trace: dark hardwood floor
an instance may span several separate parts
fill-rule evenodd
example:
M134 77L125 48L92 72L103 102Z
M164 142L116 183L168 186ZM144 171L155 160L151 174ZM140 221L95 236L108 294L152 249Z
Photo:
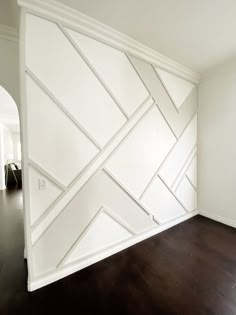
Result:
M189 220L171 229L149 239L109 258L55 283L31 293L26 292L26 282L27 274L26 265L23 259L23 232L21 191L11 191L0 194L0 314L34 315L41 314L107 314L111 315L138 314L215 314L223 315L236 314L236 230L199 216Z

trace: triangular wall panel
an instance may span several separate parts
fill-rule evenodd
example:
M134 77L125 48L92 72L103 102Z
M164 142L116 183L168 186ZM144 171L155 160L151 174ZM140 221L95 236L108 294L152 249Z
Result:
M100 42L74 31L67 29L68 32L85 56L108 86L112 93L118 101L126 114L130 117L135 111L149 95L147 90L139 77L133 68L126 55L122 52Z
M119 242L127 239L133 235L125 228L104 211L101 211L93 221L85 234L78 243L78 244L73 251L67 260L66 263L72 262L83 257L92 253L113 245Z
M176 107L179 111L180 108L183 104L185 100L191 92L195 85L191 83L174 75L169 73L169 72L162 70L158 68L155 68L160 78L168 93Z

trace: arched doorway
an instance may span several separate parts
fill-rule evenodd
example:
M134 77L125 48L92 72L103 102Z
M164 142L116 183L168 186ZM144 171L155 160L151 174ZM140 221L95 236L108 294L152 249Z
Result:
M11 188L22 188L21 162L21 152L20 129L20 122L18 110L17 106L11 95L7 92L5 88L0 85L0 190L3 190Z

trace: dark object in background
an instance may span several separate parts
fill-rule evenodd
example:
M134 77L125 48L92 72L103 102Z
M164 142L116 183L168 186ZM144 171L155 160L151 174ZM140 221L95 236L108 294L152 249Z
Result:
M5 174L6 186L7 188L11 188L16 186L19 188L23 187L22 186L22 171L15 163L12 163L5 165Z

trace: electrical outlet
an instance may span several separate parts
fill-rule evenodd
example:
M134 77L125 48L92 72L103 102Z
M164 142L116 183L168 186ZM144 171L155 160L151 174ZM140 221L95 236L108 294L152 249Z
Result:
M42 178L39 178L38 181L38 186L39 190L43 190L46 189L46 180Z

